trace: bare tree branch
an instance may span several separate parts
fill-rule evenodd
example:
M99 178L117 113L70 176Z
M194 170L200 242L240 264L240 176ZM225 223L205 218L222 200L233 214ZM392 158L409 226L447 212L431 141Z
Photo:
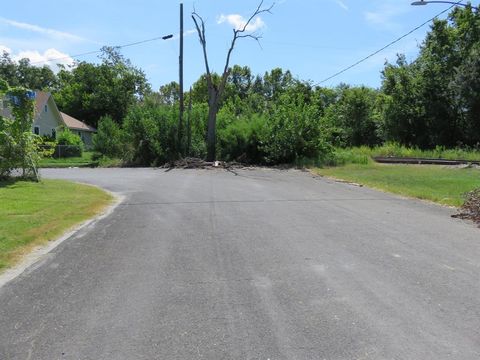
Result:
M194 11L192 14L192 18L195 24L196 29L198 33L199 39L202 46L203 53L206 70L207 83L209 87L213 85L213 81L212 81L208 58L206 45L205 26L203 18ZM198 20L201 24L201 28L199 25Z
M254 19L262 13L270 13L275 4L274 2L269 8L263 8L264 0L261 0L255 11L241 27L233 30L233 37L230 46L228 50L224 68L219 87L214 83L209 65L206 42L205 23L202 17L196 12L195 7L192 13L192 18L194 22L202 47L206 71L207 84L209 100L209 113L207 135L207 161L214 161L216 152L215 148L216 136L216 118L220 102L226 86L230 73L230 62L231 56L236 44L237 40L243 38L250 38L255 40L260 45L261 35L256 34L255 31L248 33L248 29Z
M273 2L269 8L262 8L264 0L262 0L254 12L245 23L241 29L234 29L233 31L234 35L229 49L227 53L227 56L220 86L219 93L222 94L227 82L229 74L229 67L230 63L231 55L236 44L236 41L240 38L251 38L259 42L262 36L253 34L244 34L251 23L256 17L263 13L271 13L271 11L275 5Z

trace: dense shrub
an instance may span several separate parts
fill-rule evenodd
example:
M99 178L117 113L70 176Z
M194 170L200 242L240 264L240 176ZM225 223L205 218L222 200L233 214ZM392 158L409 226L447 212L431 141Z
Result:
M280 101L274 107L270 116L267 121L267 129L262 140L262 149L265 153L265 159L268 164L292 163L301 158L310 158L314 159L325 155L325 153L330 151L330 147L326 142L324 135L321 130L319 109L315 106L304 102L301 96L296 96L293 94L285 94L280 97Z
M93 138L94 150L105 156L112 158L122 158L124 154L125 150L125 145L123 141L124 136L122 130L118 124L109 116L105 116L100 119L97 131Z
M123 123L126 141L129 145L129 151L126 155L126 160L139 165L158 165L172 160L178 157L176 140L177 138L178 110L176 108L167 106L159 106L152 103L147 103L134 106L129 112Z
M232 120L228 121L224 117L228 116L232 117L232 114L225 114L225 112L220 112L218 117L219 121L218 140L220 159L228 161L238 161L246 163L259 164L265 162L265 153L262 148L262 139L267 136L267 129L268 123L265 115L261 115L255 114L249 117L245 116L236 117Z
M65 128L57 135L57 146L55 152L53 156L58 158L59 157L81 157L83 152L83 142L80 137L69 130L69 129Z

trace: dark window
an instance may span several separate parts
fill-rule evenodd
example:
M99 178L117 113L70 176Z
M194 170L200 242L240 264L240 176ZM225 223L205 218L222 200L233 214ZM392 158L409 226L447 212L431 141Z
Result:
M44 111L47 112L48 111L48 107L46 104L44 107Z
M40 133L40 128L37 126L35 126L34 129L34 134L39 135Z
M52 133L51 131L52 137L54 139L56 139L56 130L54 129L52 129Z

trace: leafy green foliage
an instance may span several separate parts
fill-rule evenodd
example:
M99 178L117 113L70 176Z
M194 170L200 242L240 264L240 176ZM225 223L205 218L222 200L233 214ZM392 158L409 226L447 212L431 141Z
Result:
M387 64L383 72L383 83L382 90L384 94L381 105L383 139L391 141L396 141L405 145L432 148L436 146L454 147L460 145L474 146L480 142L480 80L480 49L480 13L470 7L462 8L458 7L451 13L448 20L435 20L430 31L420 49L420 55L413 63L407 63L404 56L400 56L396 65Z
M55 101L61 110L79 119L83 119L90 125L96 127L100 118L107 115L118 123L122 122L131 107L136 104L138 100L143 98L150 90L144 73L135 67L114 49L110 48L104 48L102 63L98 65L90 63L82 62L70 70L64 69L59 72L60 90L54 94Z
M378 135L378 115L376 110L378 91L364 87L345 87L338 89L339 93L338 100L327 108L324 124L330 124L331 134L336 139L332 139L337 145L350 146L354 146L367 145L372 146L377 144L381 141Z
M0 78L2 78L6 81L13 87L22 87L27 89L42 90L53 90L57 88L58 84L58 80L55 74L49 67L45 65L42 67L33 66L28 58L21 59L17 62L13 61L8 53L4 52L0 57Z
M53 157L81 157L83 150L83 142L80 137L72 132L68 128L64 128L57 136L57 145L56 150Z
M320 126L318 110L316 106L306 103L301 94L291 92L281 95L279 103L274 105L273 109L268 122L268 128L267 133L263 140L263 149L266 154L265 158L266 162L271 164L284 163L291 163L300 158L314 158L319 156L323 152L328 150L328 146L322 136Z
M255 114L251 116L239 116L238 118L222 109L218 115L219 126L218 131L218 141L220 158L229 161L240 161L240 162L257 164L265 162L265 153L262 148L262 139L267 138L267 121L265 116Z
M127 159L135 164L149 165L162 164L177 157L176 146L176 141L178 114L177 109L172 107L157 106L153 103L147 101L146 103L135 106L131 109L124 121L123 126L126 140L130 147Z
M124 150L123 139L122 140L123 135L122 131L119 125L113 121L112 117L106 116L100 119L97 131L93 138L94 147L95 151L112 158L121 158Z
M39 179L36 169L40 157L38 153L38 143L37 136L32 133L31 129L33 121L34 107L34 102L29 91L21 87L9 88L5 81L1 81L0 88L0 97L7 106L12 115L8 117L0 115L0 178L5 178L11 175L12 171L19 168L22 172L23 177Z

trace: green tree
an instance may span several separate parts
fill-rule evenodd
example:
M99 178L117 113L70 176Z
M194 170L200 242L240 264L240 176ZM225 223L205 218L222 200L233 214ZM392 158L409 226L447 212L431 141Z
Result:
M21 59L17 62L13 61L7 52L4 52L0 58L0 77L9 83L12 87L23 87L27 89L38 90L45 90L49 91L57 89L58 84L58 79L54 72L46 65L39 67L32 65L28 58Z
M416 64L408 64L404 55L399 55L396 65L388 63L382 73L383 78L382 89L382 95L380 100L382 116L381 132L383 140L397 142L403 145L410 146L428 147L430 142L429 138L428 129L425 119L425 103L422 97L420 84L421 78L418 70Z
M373 146L378 144L380 140L377 134L376 103L378 92L372 89L364 87L355 87L353 88L346 88L341 92L341 96L339 100L334 106L334 110L332 114L336 119L335 123L343 129L343 143L347 146L360 146L362 145Z
M61 110L83 120L96 128L100 117L109 116L115 121L120 124L128 112L129 108L150 93L150 87L143 71L135 67L114 48L103 47L102 64L94 64L82 62L72 69L63 69L59 72L60 86L60 91L54 95L57 104Z
M34 102L33 93L25 88L17 87L10 88L4 80L0 80L0 99L6 104L11 116L2 116L0 113L0 178L4 178L9 176L14 169L21 169L23 177L35 177L38 181L37 165L39 158L38 146L39 141L38 137L31 132L34 115Z

